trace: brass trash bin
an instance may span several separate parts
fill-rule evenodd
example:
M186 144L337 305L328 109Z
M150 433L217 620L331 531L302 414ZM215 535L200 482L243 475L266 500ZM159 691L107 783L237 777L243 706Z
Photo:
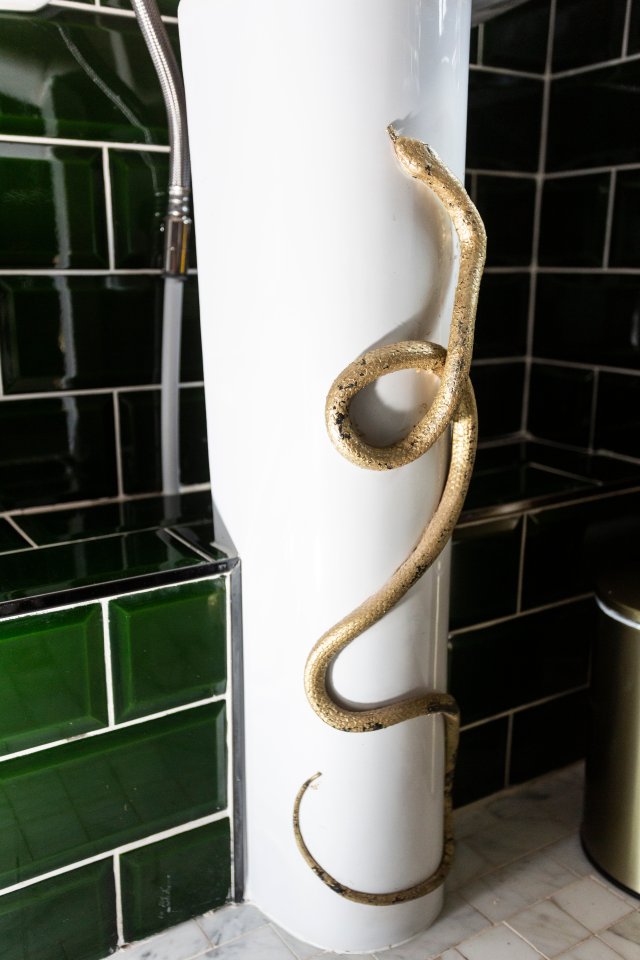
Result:
M582 830L582 842L588 856L601 871L631 892L640 896L640 563L628 563L624 569L615 570L600 579L596 592L599 620L592 665L589 735L587 754L584 816Z

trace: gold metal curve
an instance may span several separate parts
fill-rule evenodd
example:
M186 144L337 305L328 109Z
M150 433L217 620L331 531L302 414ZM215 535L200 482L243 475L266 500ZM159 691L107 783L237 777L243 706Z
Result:
M402 170L432 189L447 211L459 238L460 262L447 349L426 341L405 341L369 351L348 366L332 384L327 397L325 413L328 433L337 450L354 464L368 469L389 470L416 460L451 426L451 453L448 475L438 507L422 532L415 547L385 584L320 638L309 655L305 670L305 692L314 711L325 723L342 732L372 732L421 716L443 716L445 732L444 841L441 861L433 874L406 889L384 893L367 893L347 887L329 874L310 853L300 829L300 804L309 785L321 775L317 773L303 784L295 798L293 819L296 842L305 861L327 886L350 901L372 905L389 905L423 897L444 882L453 856L452 810L452 788L458 740L459 711L451 695L433 691L376 707L359 709L345 705L328 690L327 678L331 665L344 648L387 614L435 561L450 538L462 508L471 475L477 441L477 411L469 376L475 315L486 249L486 237L482 220L463 187L427 144L398 136L390 126L389 133ZM350 402L363 387L391 372L409 369L433 371L440 379L440 386L428 411L405 438L387 447L376 447L363 440L349 417Z

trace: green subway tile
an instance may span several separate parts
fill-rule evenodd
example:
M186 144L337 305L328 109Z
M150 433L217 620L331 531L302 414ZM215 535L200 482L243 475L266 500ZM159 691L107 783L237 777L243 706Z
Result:
M196 567L205 563L203 558L163 531L144 531L119 536L48 547L11 554L0 555L0 601L59 593L81 587L128 579L147 574L177 570L184 567Z
M520 783L575 762L584 756L586 745L587 707L587 691L580 691L514 714L510 774L510 784Z
M166 115L160 86L136 20L128 17L100 16L94 11L63 10L49 7L37 14L3 14L0 18L0 100L1 129L3 133L147 143L167 143ZM173 40L177 38L176 27L168 27Z
M6 277L0 279L0 345L5 393L15 393L137 385L160 382L161 362L163 282L160 277L123 276L81 277L62 276L58 277ZM181 379L189 381L202 380L202 364L196 278L191 278L186 282L182 323Z
M147 267L157 267L161 266L162 238L161 229L166 212L169 171L168 156L164 154L111 151L110 157L113 206L116 266L122 268Z
M117 948L117 935L114 874L112 859L107 859L0 897L0 954L3 960L100 960Z
M225 584L222 577L123 597L109 603L109 617L114 676L114 690L117 720L127 720L223 693L226 686L226 615Z
M199 491L168 497L154 497L93 506L19 516L19 525L35 543L40 546L114 534L140 531L145 529L188 524L208 518L209 543L213 538L211 516L213 511L210 491ZM4 529L0 524L0 547L3 543ZM19 535L7 524L8 532L13 532L19 541Z
M482 724L461 732L454 782L454 806L459 807L501 790L505 784L509 718L504 717L497 720Z
M122 448L122 460L124 488L127 494L155 491L161 489L160 428L160 391L130 391L119 395ZM181 460L180 479L183 484L203 483L209 480L204 392L201 388L181 388L180 393L180 448Z
M4 509L91 499L117 495L116 457L113 401L110 395L83 395L58 399L20 400L0 404L0 507Z
M0 257L3 267L42 268L103 268L108 266L105 207L101 152L97 150L14 143L0 143Z
M459 528L454 533L452 547L451 589L450 602L450 627L454 629L508 615L516 612L523 518L512 517Z
M0 623L0 753L5 753L72 736L107 725L108 721L101 608L96 604L73 609L18 618Z
M592 599L587 599L515 618L490 626L467 631L451 638L449 663L450 673L449 688L460 706L463 724L468 724L585 684L588 677L590 647L594 636L596 621Z
M2 519L0 522L0 553L11 552L11 551L29 549L29 545L26 539L20 535L16 529L6 520Z
M221 810L226 804L226 759L224 703L217 703L46 750L0 763L0 887L9 885Z
M138 940L223 904L228 897L230 882L230 822L226 819L126 853L121 858L121 872L124 930L126 941Z

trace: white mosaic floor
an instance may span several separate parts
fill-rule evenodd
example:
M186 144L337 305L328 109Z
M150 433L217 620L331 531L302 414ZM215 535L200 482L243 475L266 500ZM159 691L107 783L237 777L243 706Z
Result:
M577 836L582 798L582 767L578 765L460 810L456 815L457 852L454 868L448 881L444 910L439 920L426 932L403 946L366 955L377 960L545 960L640 960L640 900L619 891L598 874L583 855ZM346 955L321 952L295 940L272 924L251 904L242 904L211 913L116 953L113 960L310 960L319 956L326 960Z

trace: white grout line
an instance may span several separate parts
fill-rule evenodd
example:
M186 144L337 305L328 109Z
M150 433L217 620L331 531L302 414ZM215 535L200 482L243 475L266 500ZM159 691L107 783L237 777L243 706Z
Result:
M523 517L519 555L518 581L517 585L516 602L516 614L522 613L522 598L524 575L525 549L527 530L527 514L525 513Z
M13 394L3 397L3 402L14 402L24 400L59 399L67 397L102 396L113 394L123 394L139 392L158 392L162 389L159 383L136 384L114 387L99 387L87 389L48 390L27 392ZM203 381L186 381L179 384L180 389L190 389L201 388L205 385Z
M499 625L541 613L556 608L580 602L593 596L592 592L584 593L523 610L517 613L495 618L491 620L454 629L449 632L449 638L453 639L457 636Z
M468 167L465 171L466 175L493 177L494 178L504 178L534 180L536 175L534 171L524 171L508 170L489 168L474 168Z
M69 146L79 148L100 148L105 147L120 150L139 152L150 152L169 153L170 149L168 145L131 142L107 141L33 135L5 134L0 132L0 142L17 143L58 147L63 146Z
M612 170L610 174L609 192L608 197L603 250L603 261L602 265L605 270L609 267L610 251L612 230L615 198L616 185L617 179L615 170Z
M33 886L38 883L57 877L105 860L117 855L124 854L182 834L219 821L228 817L228 810L226 808L217 812L140 839L136 841L132 841L109 850L44 873L32 878L15 883L0 890L0 897Z
M479 72L510 76L515 77L532 79L541 82L543 78L542 74L526 71L517 70L513 69L488 66L481 64L470 64L469 67L470 72Z
M579 685L539 699L523 704L517 706L471 723L461 726L460 731L461 732L477 728L493 721L516 715L530 709L538 707L555 701L567 696L589 689L588 683L584 683Z
M594 363L589 363L580 361L564 360L535 356L531 358L532 363L544 366L549 366L564 367L572 369L589 370L608 373L619 374L625 376L640 376L640 369L613 366L604 364Z
M625 57L620 57L609 60L557 72L553 76L553 80L561 79L586 73L601 69L615 66L636 61L640 59L640 53L636 53Z
M114 852L113 859L114 884L115 890L115 903L116 921L117 943L118 947L122 947L125 943L123 909L120 854Z
M33 276L38 277L59 277L63 276L78 277L93 276L97 277L126 276L162 276L162 271L158 269L147 268L133 269L118 269L110 270L105 268L99 269L69 269L12 268L8 269L2 268L0 272L0 276L15 277Z
M95 14L98 7L98 13L103 14L131 19L135 17L135 13L131 10L106 6L102 5L99 0L95 0L95 4L89 3L79 2L79 0L48 0L48 5L53 7L73 9L84 12ZM162 14L161 18L164 23L174 24L178 24L178 18Z
M631 171L639 169L640 165L637 163L622 163L620 164L612 164L569 170L546 172L545 175L546 179L553 180L593 175L593 174L610 173L614 171Z
M3 515L3 517L21 536L31 547L38 548L39 546L16 522L14 518L10 515ZM12 550L7 552L13 552Z
M157 490L143 493L66 502L15 509L1 512L0 517L16 516L14 517L39 515L45 513L53 513L126 503L133 501L139 501L163 497L162 490ZM180 494L210 491L211 487L210 482L180 486Z
M484 23L478 25L478 35L477 56L478 66L483 66L484 48Z
M187 546L194 552L206 560L211 561L212 558L201 548L182 536L173 529L169 527L164 530L170 537L185 546Z
M593 454L594 448L596 421L599 381L599 369L594 369L594 379L592 389L592 399L590 413L588 444L588 452Z
M107 702L108 727L112 729L116 727L114 695L112 661L110 635L109 612L109 602L105 600L100 601L102 616L103 640L105 675L105 682Z
M104 187L105 210L106 220L109 271L115 270L115 247L114 224L111 179L109 156L109 148L102 146L102 163Z
M484 358L474 359L472 362L472 368L518 363L522 363L527 361L527 356L520 354L520 355L501 357Z
M632 4L632 0L627 0L626 6L621 49L621 57L626 59L628 52L628 46L630 30L630 25Z
M538 266L536 269L538 274L570 274L583 275L621 275L640 276L640 267L610 267L606 268L598 267L554 266ZM527 273L530 269L530 265L521 265L519 266L490 266L485 268L484 273L491 274L520 274Z
M124 491L123 470L121 440L121 428L119 404L119 396L117 391L114 391L113 397L114 437L117 485L118 497L124 497Z

